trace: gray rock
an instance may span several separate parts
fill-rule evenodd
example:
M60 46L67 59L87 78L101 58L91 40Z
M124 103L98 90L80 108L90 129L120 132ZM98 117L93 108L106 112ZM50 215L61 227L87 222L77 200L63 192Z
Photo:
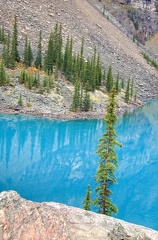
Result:
M0 193L0 239L7 240L9 239L14 240L24 240L39 239L44 240L48 239L57 240L123 240L158 240L158 232L151 229L125 222L121 220L95 213L57 203L52 202L42 203L37 203L26 200L22 198L14 191Z

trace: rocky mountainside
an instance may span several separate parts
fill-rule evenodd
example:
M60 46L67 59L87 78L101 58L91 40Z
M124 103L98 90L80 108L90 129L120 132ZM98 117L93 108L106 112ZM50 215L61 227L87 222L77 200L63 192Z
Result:
M116 21L116 25L128 35L134 41L140 43L145 44L147 40L157 32L158 32L158 15L156 11L155 5L157 1L146 1L140 0L136 1L126 0L102 0L98 5L98 2L94 0L91 0L91 3L106 16L115 23ZM151 52L153 55L156 54L152 51Z
M111 240L158 240L158 232L145 227L139 226L132 224L110 217L99 214L94 213L68 206L57 203L52 202L38 203L34 203L21 198L17 193L13 191L0 193L0 239L7 240L32 240L30 239L39 240L52 240L95 240L93 239L102 240L102 239Z
M34 48L34 52L36 52L38 39L39 30L41 29L43 34L43 49L45 49L47 44L47 40L50 32L57 21L61 23L63 28L63 37L67 38L68 35L72 35L74 43L74 51L78 51L81 46L81 40L84 35L85 41L85 56L91 56L93 53L94 45L100 54L103 67L107 69L111 64L115 75L119 72L120 76L126 80L130 77L134 80L134 88L138 93L138 97L140 100L144 100L158 97L158 75L156 70L148 64L142 55L142 49L139 47L116 27L91 4L91 0L87 1L83 0L64 0L66 1L56 0L52 1L48 0L34 0L30 1L12 0L0 0L0 24L4 23L6 29L12 30L14 15L17 15L19 32L19 38L21 53L23 50L24 41L26 34L27 34L32 43Z

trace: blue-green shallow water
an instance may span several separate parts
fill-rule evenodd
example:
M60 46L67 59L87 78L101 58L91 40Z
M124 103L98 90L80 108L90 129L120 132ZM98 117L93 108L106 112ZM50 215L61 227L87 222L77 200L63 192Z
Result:
M0 117L0 191L14 189L24 198L40 202L43 201L55 201L75 206L80 207L85 194L88 182L94 188L95 186L94 177L97 165L98 157L95 153L99 139L104 131L104 121L92 120L58 121L25 116L1 114ZM158 101L155 101L134 112L119 119L117 129L119 140L123 145L122 149L117 149L119 161L119 169L117 170L118 184L113 189L113 202L116 203L119 210L117 217L124 220L153 228L158 230L158 129Z

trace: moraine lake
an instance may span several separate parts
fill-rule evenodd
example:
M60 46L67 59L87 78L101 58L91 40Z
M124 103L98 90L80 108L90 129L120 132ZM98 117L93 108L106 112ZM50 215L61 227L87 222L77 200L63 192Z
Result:
M45 119L29 116L0 114L0 191L9 190L15 190L23 197L27 199L39 202L46 201L54 201L77 207L82 207L82 202L85 196L87 185L90 184L92 189L96 188L94 179L98 161L98 157L95 153L97 149L98 140L102 135L104 131L104 122L101 120L80 120L68 121ZM124 146L116 149L119 161L119 167L116 173L117 175L118 184L113 187L113 202L117 205L119 212L115 217L137 224L143 225L158 230L158 130L158 101L154 101L118 119L117 130L118 140Z

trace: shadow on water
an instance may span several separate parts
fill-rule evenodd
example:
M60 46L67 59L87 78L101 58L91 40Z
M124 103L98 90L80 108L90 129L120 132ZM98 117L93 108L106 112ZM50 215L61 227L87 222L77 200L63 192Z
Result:
M94 188L94 178L97 165L98 157L95 153L97 149L98 140L104 131L104 123L100 120L86 120L64 121L51 120L25 116L18 116L3 114L0 115L0 191L5 190L13 189L19 192L21 196L34 201L55 201L79 207L81 207L88 183ZM119 167L117 171L118 183L113 189L113 202L117 204L119 211L117 217L134 223L139 224L158 229L157 217L158 209L158 170L158 150L157 146L158 138L158 100L146 105L130 114L127 114L119 119L117 129L119 140L124 146L120 149L116 149L118 154L119 162Z

